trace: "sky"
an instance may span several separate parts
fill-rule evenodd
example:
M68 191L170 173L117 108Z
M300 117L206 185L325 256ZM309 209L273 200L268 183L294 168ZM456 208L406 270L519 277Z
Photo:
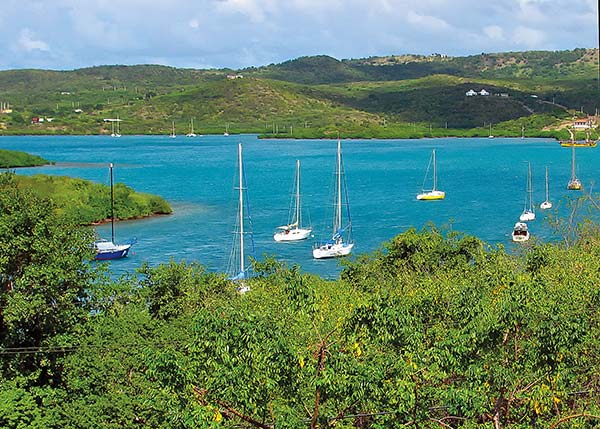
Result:
M189 68L241 68L277 63L307 55L329 55L338 59L361 58L372 56L438 53L456 57L483 53L534 50L561 50L598 46L598 0L50 0L0 0L0 70L30 68L68 70L98 65L127 64L157 64Z

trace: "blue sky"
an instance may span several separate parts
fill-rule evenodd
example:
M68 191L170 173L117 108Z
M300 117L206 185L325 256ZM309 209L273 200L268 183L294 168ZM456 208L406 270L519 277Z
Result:
M582 47L598 47L598 0L154 0L2 0L0 7L0 69L40 68L65 70L103 64L157 64L194 68L239 68L276 63L306 55L327 54L339 59L410 53L421 54L440 53L456 56L493 52L533 50L561 50Z

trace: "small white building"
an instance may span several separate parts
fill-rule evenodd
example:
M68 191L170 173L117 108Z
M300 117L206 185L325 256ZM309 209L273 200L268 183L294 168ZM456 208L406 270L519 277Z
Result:
M467 96L476 96L478 93L472 89L471 89L464 94Z
M479 93L479 95L484 96L489 96L490 94L489 92L484 89L482 89Z

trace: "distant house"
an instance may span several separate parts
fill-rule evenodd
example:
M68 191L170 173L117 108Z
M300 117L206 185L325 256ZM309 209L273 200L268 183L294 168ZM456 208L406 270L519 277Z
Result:
M484 89L482 89L479 93L479 95L484 96L489 96L490 94L489 92Z
M75 109L74 112L77 113L82 113L83 111L84 110L77 108L79 109Z
M464 94L467 96L476 96L478 93L472 89L471 89Z
M590 129L592 126L592 121L588 118L584 119L578 119L573 122L573 128L576 129Z
M538 96L534 94L530 95L531 98L538 98Z
M509 94L507 93L500 93L499 96L504 98L508 98L509 96Z
M235 79L239 79L243 78L243 75L239 74L236 74L232 75L227 75L227 79L231 79L231 80Z
M39 124L40 122L40 118L38 117L32 117L31 119L31 123L34 124Z

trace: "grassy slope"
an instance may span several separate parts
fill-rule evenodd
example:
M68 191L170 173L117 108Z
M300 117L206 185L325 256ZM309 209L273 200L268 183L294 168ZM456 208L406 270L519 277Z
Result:
M41 157L34 155L29 154L25 152L17 151L6 150L0 149L0 167L5 168L25 167L38 166L49 164L50 162Z
M43 175L35 175L33 176L16 176L19 185L28 187L41 196L50 198L56 204L58 215L63 216L70 221L81 224L89 224L102 221L110 217L110 187L81 179ZM156 214L171 214L172 210L169 204L159 196L135 192L124 184L118 183L115 187L115 218L120 219L129 219L150 216Z

